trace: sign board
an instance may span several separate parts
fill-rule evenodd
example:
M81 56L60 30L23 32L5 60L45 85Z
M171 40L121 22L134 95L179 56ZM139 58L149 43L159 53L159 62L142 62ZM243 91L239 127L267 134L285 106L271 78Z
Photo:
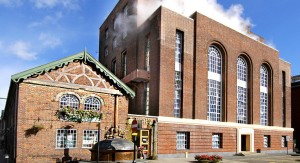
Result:
M132 132L136 132L138 128L137 120L135 118L132 122L131 127Z
M290 141L290 136L287 136L286 139L286 141Z

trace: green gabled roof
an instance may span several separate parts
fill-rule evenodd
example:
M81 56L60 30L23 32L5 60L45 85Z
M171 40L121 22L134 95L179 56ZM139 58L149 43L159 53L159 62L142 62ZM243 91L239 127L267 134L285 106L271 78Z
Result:
M108 78L128 95L132 98L135 96L135 93L125 84L117 77L104 66L100 63L87 52L83 50L83 52L78 53L65 58L36 67L22 72L17 74L12 75L12 79L15 83L19 83L19 82L32 76L37 76L58 68L62 68L63 66L67 65L72 62L80 60L86 63L88 62L94 64L95 68L105 75L104 76L108 77Z

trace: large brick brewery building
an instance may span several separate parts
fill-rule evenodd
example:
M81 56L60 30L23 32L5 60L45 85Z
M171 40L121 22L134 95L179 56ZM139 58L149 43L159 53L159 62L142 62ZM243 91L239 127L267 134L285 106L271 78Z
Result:
M292 141L285 141L292 139L293 133L291 126L291 109L290 64L279 58L279 51L265 44L262 38L255 40L197 12L188 17L182 15L161 6L143 23L133 18L145 11L137 10L139 3L151 3L151 1L143 0L123 0L118 3L100 28L100 62L114 73L136 93L136 97L129 102L129 113L142 115L157 116L157 151L158 157L182 157L186 152L195 153L227 152L232 153L246 151L276 152L285 151L287 146L292 147ZM120 16L125 21L119 21Z
M13 75L12 78L3 118L5 133L5 142L6 152L10 158L10 162L18 162L22 163L29 162L59 162L69 160L90 160L91 156L90 148L97 142L98 134L98 123L93 121L89 122L82 121L81 123L73 122L78 117L70 117L64 120L54 115L58 110L63 109L67 106L75 109L73 115L80 115L75 112L83 114L93 111L98 113L101 112L103 116L100 126L100 138L103 139L105 134L106 128L116 124L125 130L128 108L128 99L134 97L134 92L123 83L88 53L84 51L80 53Z

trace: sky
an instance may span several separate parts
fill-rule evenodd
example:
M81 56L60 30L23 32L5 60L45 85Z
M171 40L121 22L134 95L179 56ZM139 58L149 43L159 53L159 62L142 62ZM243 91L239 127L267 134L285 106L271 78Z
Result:
M1 76L0 81L0 110L4 109L5 102L2 98L6 98L7 96L11 75L24 71L28 69L72 55L82 51L85 49L97 59L98 58L99 34L99 28L100 26L118 1L119 0L0 0L0 72ZM224 12L230 12L237 9L231 6L239 6L238 14L245 20L249 21L251 25L251 31L256 34L265 38L267 44L273 47L279 51L280 57L288 62L292 64L292 75L300 75L300 44L299 37L300 39L300 13L298 8L300 5L300 0L286 0L282 1L266 0L207 0L214 1L220 5Z

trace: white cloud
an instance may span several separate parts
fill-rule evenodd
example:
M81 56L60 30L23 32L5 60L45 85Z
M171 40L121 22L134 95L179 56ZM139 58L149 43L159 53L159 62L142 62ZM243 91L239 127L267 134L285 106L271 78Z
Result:
M46 25L53 24L57 24L57 23L63 16L61 12L56 12L55 15L52 16L48 15L44 17L42 21L33 22L28 25L29 28L34 27Z
M22 5L23 4L21 0L0 0L0 5L3 5L7 7L17 7Z
M193 13L197 11L229 27L254 39L259 39L259 37L255 35L248 32L248 28L253 26L249 18L243 18L243 13L244 9L242 5L238 4L230 6L228 9L224 9L224 7L215 0L151 0L145 1L138 4L138 15L137 20L141 23L144 21L161 5L183 15L188 17L192 15Z
M31 0L32 4L33 2L35 7L40 9L45 8L52 8L56 7L61 6L63 7L71 10L75 10L80 9L80 5L79 7L78 2L77 0Z
M47 47L54 48L60 45L61 45L61 41L60 38L58 38L49 34L41 33L39 37L39 39L42 43L43 46Z
M12 44L8 47L8 51L21 58L25 60L35 60L36 58L37 53L32 51L31 48L31 47L30 43L22 41L18 41Z

